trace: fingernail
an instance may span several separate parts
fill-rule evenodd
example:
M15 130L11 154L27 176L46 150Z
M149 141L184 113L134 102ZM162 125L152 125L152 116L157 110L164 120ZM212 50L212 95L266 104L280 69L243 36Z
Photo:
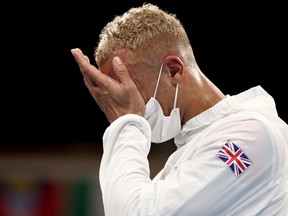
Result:
M119 64L123 64L122 63L121 59L117 56L115 56L113 60L114 60L115 63L121 65Z

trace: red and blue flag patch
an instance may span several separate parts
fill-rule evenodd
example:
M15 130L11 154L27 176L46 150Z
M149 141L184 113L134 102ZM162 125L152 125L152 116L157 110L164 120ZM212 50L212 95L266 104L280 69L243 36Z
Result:
M252 162L242 150L235 144L230 141L226 141L228 142L224 144L217 154L217 156L225 162L231 169L235 175L236 176L238 176L246 170L252 163Z

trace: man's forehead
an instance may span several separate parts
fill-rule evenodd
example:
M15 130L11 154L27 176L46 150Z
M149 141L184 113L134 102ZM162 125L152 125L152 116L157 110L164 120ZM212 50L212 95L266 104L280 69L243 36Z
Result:
M104 74L114 79L118 80L118 78L114 71L113 64L113 58L114 56L110 58L102 64L99 68L100 71Z
M115 74L113 66L113 60L115 56L121 57L120 58L123 63L127 68L127 69L131 67L129 67L129 62L126 57L121 54L118 53L118 55L113 54L113 55L106 60L103 64L99 66L99 70L103 73L112 78L118 81L119 81L119 79L117 75ZM131 76L131 71L128 70L128 72Z

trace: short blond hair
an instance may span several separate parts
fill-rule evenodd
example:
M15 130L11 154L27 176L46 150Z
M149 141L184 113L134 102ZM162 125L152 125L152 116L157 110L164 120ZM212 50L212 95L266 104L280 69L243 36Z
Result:
M136 63L140 61L153 64L157 61L162 61L163 57L170 54L186 56L187 59L187 53L194 58L189 40L186 32L181 22L177 19L175 14L172 14L160 9L158 6L149 3L145 3L140 7L135 7L122 14L121 16L117 16L103 28L99 36L98 46L95 49L94 57L98 66L102 65L116 50L125 49L129 54L129 61Z

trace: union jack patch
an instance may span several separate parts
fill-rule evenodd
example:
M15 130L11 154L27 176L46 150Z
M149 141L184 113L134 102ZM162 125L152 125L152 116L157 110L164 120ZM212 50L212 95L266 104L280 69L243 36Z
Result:
M228 142L224 144L217 154L217 156L225 162L231 169L235 175L236 176L238 176L246 170L252 163L252 162L240 148L235 144L230 141L226 141Z

